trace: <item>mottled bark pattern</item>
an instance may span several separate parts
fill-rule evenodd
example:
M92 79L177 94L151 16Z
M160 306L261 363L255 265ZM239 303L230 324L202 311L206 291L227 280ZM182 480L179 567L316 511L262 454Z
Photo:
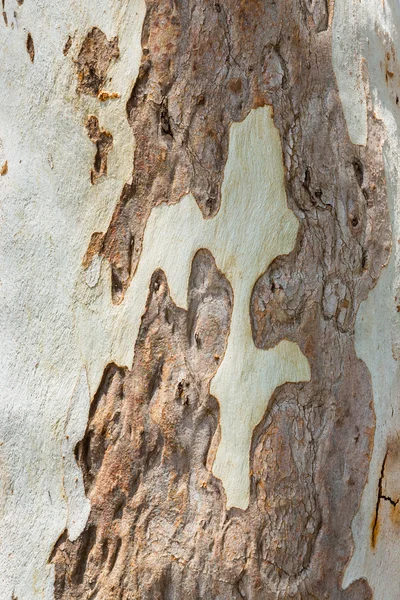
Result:
M121 301L139 260L144 226L152 207L161 202L174 202L191 190L206 219L218 212L230 123L244 119L252 108L271 103L283 146L288 202L301 223L297 243L291 255L278 257L254 286L250 308L255 345L266 350L285 338L298 343L311 364L312 380L306 384L287 384L278 389L252 440L250 505L246 511L226 508L223 486L210 472L219 437L217 400L209 395L209 386L227 342L233 291L207 251L200 251L194 259L188 293L188 312L173 305L163 273L155 272L130 372L110 364L92 405L86 435L76 450L92 509L85 531L72 543L64 532L51 555L56 571L55 595L57 599L106 598L153 600L157 599L258 600L296 599L363 600L373 597L367 582L361 579L342 591L342 577L352 552L351 526L366 480L373 441L374 419L370 375L354 351L354 326L357 309L375 283L391 249L382 155L381 126L370 112L368 145L363 149L350 144L332 67L328 8L325 0L244 0L148 1L142 40L142 65L126 109L136 140L133 181L126 185L105 238L94 241L112 264L114 301Z
M99 28L94 27L87 35L83 43L76 61L75 61L78 81L77 90L78 94L86 94L96 96L101 93L108 69L112 60L119 57L119 51L117 38L108 41L104 33ZM64 47L64 54L68 53L68 48Z

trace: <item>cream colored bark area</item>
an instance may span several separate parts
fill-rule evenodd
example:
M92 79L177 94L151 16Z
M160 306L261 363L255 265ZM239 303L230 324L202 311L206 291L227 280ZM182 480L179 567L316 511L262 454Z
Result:
M365 7L359 10L361 5L359 1L349 2L339 0L334 3L334 17L332 27L333 51L332 60L336 78L338 83L344 114L346 119L349 136L352 143L358 145L365 145L367 140L367 107L365 93L365 80L363 76L363 70L362 49L364 41L359 34L360 13Z
M308 362L296 344L286 341L269 351L257 350L253 343L249 312L251 292L256 281L276 256L289 253L295 242L298 225L293 213L287 208L283 179L282 153L279 135L273 123L270 107L252 110L244 122L231 125L229 152L222 192L222 207L215 218L204 220L194 199L190 195L175 205L161 205L153 210L146 227L142 253L137 271L124 301L126 308L112 307L109 285L109 274L105 271L99 284L103 292L99 295L91 280L92 300L86 299L79 312L79 330L84 332L82 339L84 357L89 356L97 344L99 325L108 329L110 337L116 327L121 311L127 314L131 326L130 341L135 340L144 309L152 273L158 268L162 268L167 277L173 299L179 306L186 307L186 296L192 260L198 249L206 248L212 252L218 266L233 286L234 302L230 333L225 357L211 384L211 392L219 399L221 414L221 439L213 471L222 480L227 494L228 506L247 507L249 496L249 454L252 432L266 410L269 398L276 387L284 383L309 380L310 372ZM109 314L108 323L104 323L103 314ZM93 269L99 269L97 260Z
M400 351L399 294L400 183L398 166L400 162L399 133L400 122L399 101L400 72L397 60L400 54L399 32L400 28L400 4L394 0L379 0L357 1L338 0L335 4L335 33L333 53L340 93L351 139L355 143L366 143L367 134L365 129L367 104L365 94L368 88L377 118L382 119L386 127L385 164L392 225L392 250L389 264L382 272L377 284L359 310L356 326L356 348L358 356L364 360L371 374L377 423L368 483L364 492L360 509L354 521L355 552L346 574L346 584L360 577L366 577L374 591L374 599L379 600L396 599L399 593L398 566L400 535L396 487L388 484L399 466L384 458L397 453L400 424ZM363 83L358 65L365 64Z
M293 249L298 227L297 218L287 209L280 137L273 123L270 107L252 111L243 123L233 125L230 134L229 152L222 192L222 206L216 218L207 222L209 244L218 265L231 282L234 292L234 306L226 356L211 385L211 392L219 399L221 414L221 439L213 471L223 481L229 506L247 507L249 496L249 454L251 437L255 426L264 414L270 397L277 386L287 382L307 381L310 377L309 364L297 345L283 340L276 348L266 351L256 349L252 339L249 314L250 295L255 282L276 256L289 253Z
M132 172L133 137L126 119L125 105L139 66L141 51L140 40L145 2L122 3L108 0L18 3L9 1L5 5L8 27L2 17L0 25L1 66L0 73L0 170L6 161L9 169L0 179L1 209L0 292L1 386L0 462L0 598L26 600L52 596L53 567L48 565L49 552L66 525L73 536L80 533L89 512L89 504L84 495L81 472L74 459L73 449L86 427L90 396L87 380L97 386L109 352L83 356L80 350L76 318L76 283L80 276L82 260L95 227L106 227L121 189ZM86 35L94 25L100 27L108 38L119 36L120 59L110 66L104 89L118 92L122 98L104 102L76 93L77 82L74 61ZM89 114L97 115L101 128L113 132L114 146L108 157L108 176L92 186L90 176L96 149L87 134L85 126ZM28 31L33 41L35 53L33 63L26 47Z

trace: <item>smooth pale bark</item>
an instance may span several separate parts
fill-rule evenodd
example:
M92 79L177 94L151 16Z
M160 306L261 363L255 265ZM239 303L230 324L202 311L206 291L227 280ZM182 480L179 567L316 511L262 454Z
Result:
M373 455L371 461L368 481L363 494L361 506L354 523L355 552L346 574L346 583L362 575L368 578L377 598L396 598L399 589L396 565L399 536L397 502L400 496L399 489L398 433L400 428L400 374L398 366L400 343L399 302L399 163L400 155L399 138L400 116L399 103L400 91L399 87L400 75L397 61L400 51L400 6L398 2L336 2L334 25L334 66L350 136L353 143L366 144L367 97L371 97L373 109L385 125L384 154L388 201L392 228L392 243L390 259L377 284L359 310L355 330L356 353L366 364L372 376L376 422Z
M398 362L400 352L398 243L400 82L399 57L400 9L396 0L207 2L73 1L61 4L6 0L0 30L1 82L0 123L2 418L0 436L0 597L5 599L68 598L199 598L396 600L399 587L400 410Z

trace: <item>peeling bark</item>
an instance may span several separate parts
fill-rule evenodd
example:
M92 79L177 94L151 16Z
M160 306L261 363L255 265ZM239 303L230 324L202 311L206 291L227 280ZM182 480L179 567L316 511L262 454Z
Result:
M285 339L298 344L311 366L311 382L287 383L276 390L264 416L253 432L250 454L250 501L248 509L227 508L224 487L211 470L220 438L218 401L208 389L227 345L234 291L206 248L194 257L189 285L187 311L174 304L163 272L154 273L130 370L110 364L92 402L86 434L75 451L92 507L88 523L78 539L70 542L66 531L58 540L51 557L56 572L55 595L56 599L100 598L180 598L272 600L281 598L357 600L373 598L367 581L360 579L343 591L342 578L353 549L351 526L367 477L374 433L371 376L354 351L354 326L358 308L376 282L390 254L390 230L382 152L384 137L381 125L369 107L367 146L354 146L350 141L333 71L328 6L325 0L290 3L253 1L179 2L149 0L142 35L142 63L125 110L136 141L132 182L126 184L104 237L95 232L84 263L100 252L111 262L113 302L121 303L139 264L145 227L152 209L161 203L175 203L191 191L205 219L212 219L219 210L231 123L244 120L253 108L271 104L282 144L288 205L301 223L295 247L290 254L277 257L254 285L249 312L255 346L266 351ZM78 91L98 96L110 61L118 56L116 39L109 43L99 30L91 30L78 57ZM380 486L378 502L385 497Z
M87 35L83 43L76 61L76 66L78 82L77 89L78 93L96 96L101 92L106 78L107 71L111 61L119 57L118 39L115 38L109 41L103 32L95 26Z
M89 138L96 146L96 152L94 160L94 165L91 171L91 182L95 183L97 179L104 175L107 175L107 160L108 154L112 148L113 144L113 136L109 132L100 129L98 120L96 116L90 115L86 123L86 128Z

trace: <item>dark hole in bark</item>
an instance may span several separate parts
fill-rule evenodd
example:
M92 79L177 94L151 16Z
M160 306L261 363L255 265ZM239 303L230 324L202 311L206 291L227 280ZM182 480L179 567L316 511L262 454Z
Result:
M195 333L195 339L196 345L198 349L201 349L202 344L200 336L199 337L198 333Z
M30 59L32 63L34 62L35 52L33 39L30 33L28 33L27 38L26 45L27 51L30 57Z
M94 161L94 168L97 174L98 173L100 172L101 163L101 159L100 142L97 142L96 145L97 150L96 153Z
M368 260L368 254L366 249L363 249L362 253L362 257L361 264L363 270L366 268Z
M96 539L96 528L94 525L90 525L84 534L82 534L83 542L79 552L80 556L80 560L77 563L76 568L72 576L73 581L78 585L82 583L83 581L90 553L95 543Z
M364 178L364 170L363 166L361 162L357 157L353 161L353 166L356 178L357 181L360 187L362 187Z
M114 299L118 300L123 291L123 287L122 282L116 270L112 268L112 291L113 299Z

